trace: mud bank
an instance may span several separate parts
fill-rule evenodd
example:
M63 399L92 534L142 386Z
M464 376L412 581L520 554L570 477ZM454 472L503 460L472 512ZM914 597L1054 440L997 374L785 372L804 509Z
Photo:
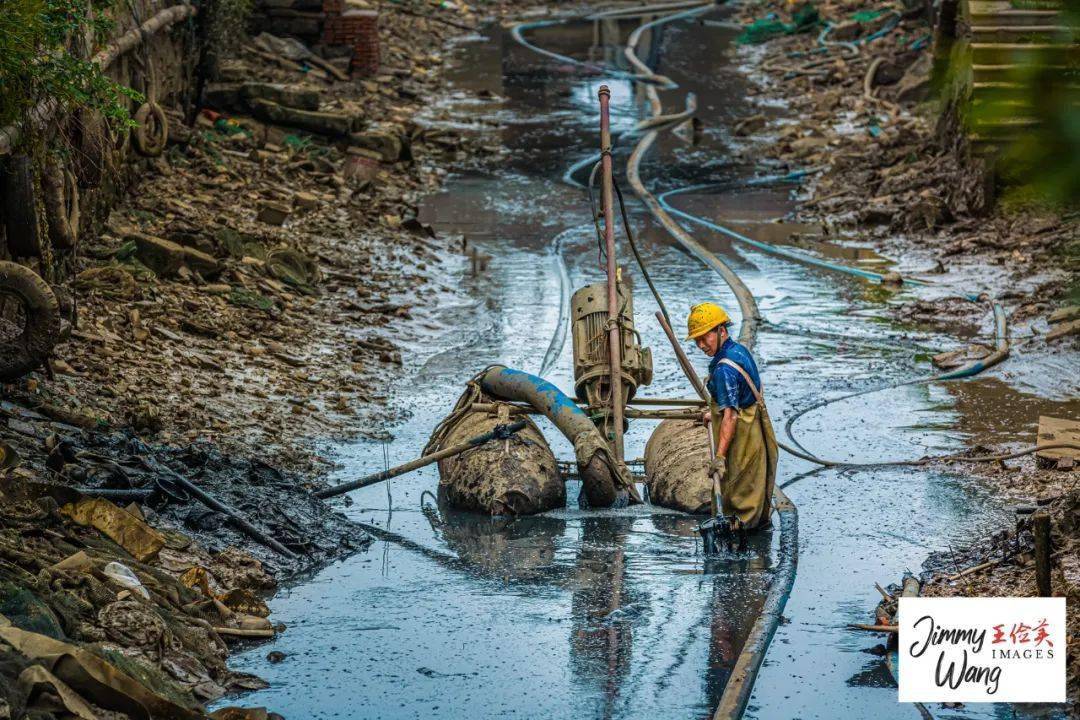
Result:
M963 137L944 119L931 82L934 28L922 5L896 11L872 2L817 5L814 23L793 34L781 34L758 44L752 29L772 12L794 29L794 18L782 2L735 4L735 17L745 28L734 56L749 71L752 98L759 111L741 118L732 131L747 144L734 160L765 157L775 163L778 173L810 170L798 190L796 212L788 220L808 225L791 242L827 256L847 252L858 266L922 279L931 284L922 292L893 306L896 319L969 337L988 329L984 298L999 300L1009 309L1010 334L1025 356L1025 369L1016 370L1021 384L1048 398L1069 399L1080 391L1080 375L1075 371L1078 345L1076 329L1054 321L1054 313L1076 303L1077 240L1080 236L1080 220L1073 209L1053 210L1011 198L1006 187L1004 199L995 201L995 186ZM1046 371L1054 376L1054 383L1039 379Z

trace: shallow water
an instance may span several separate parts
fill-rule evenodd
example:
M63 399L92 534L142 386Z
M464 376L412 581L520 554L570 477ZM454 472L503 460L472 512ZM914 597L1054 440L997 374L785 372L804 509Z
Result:
M438 473L427 468L387 484L354 492L345 513L382 531L376 545L275 596L270 607L289 629L273 643L236 655L234 666L269 679L271 688L242 698L294 718L530 717L677 718L710 716L770 583L777 538L761 535L744 551L704 564L693 518L649 506L589 513L576 508L577 486L568 486L570 508L513 521L439 512L431 500ZM442 233L464 235L492 259L487 271L473 277L464 256L445 259L447 291L430 294L432 308L409 332L409 381L391 390L395 404L414 410L408 420L388 428L390 443L359 442L336 448L342 480L413 458L471 376L495 362L537 373L556 329L563 289L552 242L557 236L572 288L603 280L585 194L559 181L566 167L597 152L597 90L602 81L612 87L615 132L631 128L640 111L632 86L535 55L495 27L457 48L452 79L461 91L488 91L494 98L480 103L457 96L435 106L426 121L471 127L479 117L497 117L507 161L497 168L455 176L420 211ZM800 512L800 574L756 687L749 718L915 717L914 708L899 704L881 661L863 652L875 641L844 629L848 622L866 622L878 598L872 582L889 583L932 551L946 549L1009 515L977 486L942 471L910 468L853 472L823 471L788 489ZM921 348L951 349L953 340L892 325L885 317L890 295L857 279L812 270L693 229L694 236L730 260L752 289L768 322L755 347L777 430L791 411L822 398L930 373ZM846 401L842 416L823 409L797 424L799 440L820 456L867 461L961 449L966 443L1016 440L1006 424L966 423L1003 394L993 372L962 387L910 386ZM744 178L773 171L731 158L739 149L726 128L752 112L742 77L719 51L735 34L727 28L684 21L648 38L644 56L683 87L663 94L666 107L682 106L685 90L697 91L705 132L697 147L664 133L641 173L657 191L687 184ZM692 302L714 298L734 313L738 305L718 277L675 246L635 201L629 209L643 255L671 312L680 318ZM672 204L778 242L814 229L773 223L790 211L789 189L756 189L751 193L678 195ZM632 24L572 24L530 33L532 41L573 57L618 60L617 46ZM654 354L655 378L638 396L690 396L653 314L657 305L640 281L635 296L637 327ZM565 341L547 378L570 391L570 340ZM641 457L652 424L635 420L626 439L628 458ZM1008 716L1009 708L970 706L940 717ZM788 482L811 467L783 455L779 481ZM542 422L557 457L572 458L571 445ZM621 248L624 273L637 275L627 248ZM1046 407L1042 400L1022 398L1028 413ZM264 660L271 648L287 655L279 665ZM632 141L625 140L615 155L621 168Z

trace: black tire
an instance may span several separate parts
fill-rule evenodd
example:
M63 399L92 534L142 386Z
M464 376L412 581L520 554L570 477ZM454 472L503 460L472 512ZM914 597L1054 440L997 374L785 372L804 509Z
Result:
M6 164L3 178L2 199L8 251L12 257L41 257L43 245L42 231L36 214L37 202L37 191L33 163L28 155L18 155L11 158Z
M7 337L0 347L0 381L5 382L13 381L38 368L46 361L59 338L61 324L58 300L46 282L29 268L12 262L0 261L0 313L7 314L17 304L21 332L13 337Z
M166 147L169 131L169 125L167 117L161 107L156 102L150 101L140 106L133 119L137 123L137 127L132 131L132 141L137 151L141 154L148 157L155 157L160 156Z

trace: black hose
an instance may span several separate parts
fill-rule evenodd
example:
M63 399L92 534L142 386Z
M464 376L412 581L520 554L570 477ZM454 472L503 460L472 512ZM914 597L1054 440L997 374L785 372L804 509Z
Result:
M671 326L671 320L665 304L653 282L639 251L632 232L626 210L622 193L617 182L613 179L613 186L617 196L625 232L634 256L644 278L658 305L659 309L669 326Z

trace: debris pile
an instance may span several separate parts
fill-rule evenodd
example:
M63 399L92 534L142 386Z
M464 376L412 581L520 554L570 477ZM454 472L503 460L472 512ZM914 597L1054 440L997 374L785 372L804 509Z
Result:
M227 670L228 642L247 637L271 637L275 632L260 596L276 586L257 559L234 547L212 554L182 532L162 527L151 529L137 504L124 509L105 500L84 498L69 501L41 483L7 477L0 503L0 624L0 669L12 718L27 712L67 712L80 717L203 717L200 705L229 693L263 687L257 678Z
M782 0L741 5L739 19L747 29L739 53L754 62L756 86L750 91L761 98L782 99L789 108L777 117L767 109L738 123L736 133L753 143L753 156L768 156L794 170L817 169L821 173L807 179L798 214L800 220L819 222L843 239L871 241L895 255L917 254L935 266L936 282L963 281L979 268L991 267L994 274L1012 281L1031 279L1023 295L1046 302L1064 290L1059 284L1074 267L1080 228L1077 215L1024 203L993 204L994 187L967 159L967 148L941 136L931 89L933 29L927 2L883 3L860 0L814 2L812 17L804 4L794 6ZM780 31L763 33L763 22Z
M483 139L416 122L422 97L437 90L442 44L468 10L429 8L422 12L390 11L379 19L379 70L351 81L349 56L317 53L271 25L222 62L220 76L206 88L206 105L189 125L177 109L166 108L170 130L163 154L137 160L140 182L99 228L82 236L68 288L59 293L64 316L70 318L49 368L6 387L0 415L0 704L12 717L204 717L203 703L262 686L261 680L227 669L228 644L272 637L285 628L269 621L265 598L283 578L364 548L371 536L310 493L325 467L311 442L352 434L380 435L391 414L385 388L403 372L403 330L417 306L454 290L439 280L448 251L462 249L417 220L417 203L447 172L440 166L488 152ZM223 710L213 717L272 718L262 709Z

